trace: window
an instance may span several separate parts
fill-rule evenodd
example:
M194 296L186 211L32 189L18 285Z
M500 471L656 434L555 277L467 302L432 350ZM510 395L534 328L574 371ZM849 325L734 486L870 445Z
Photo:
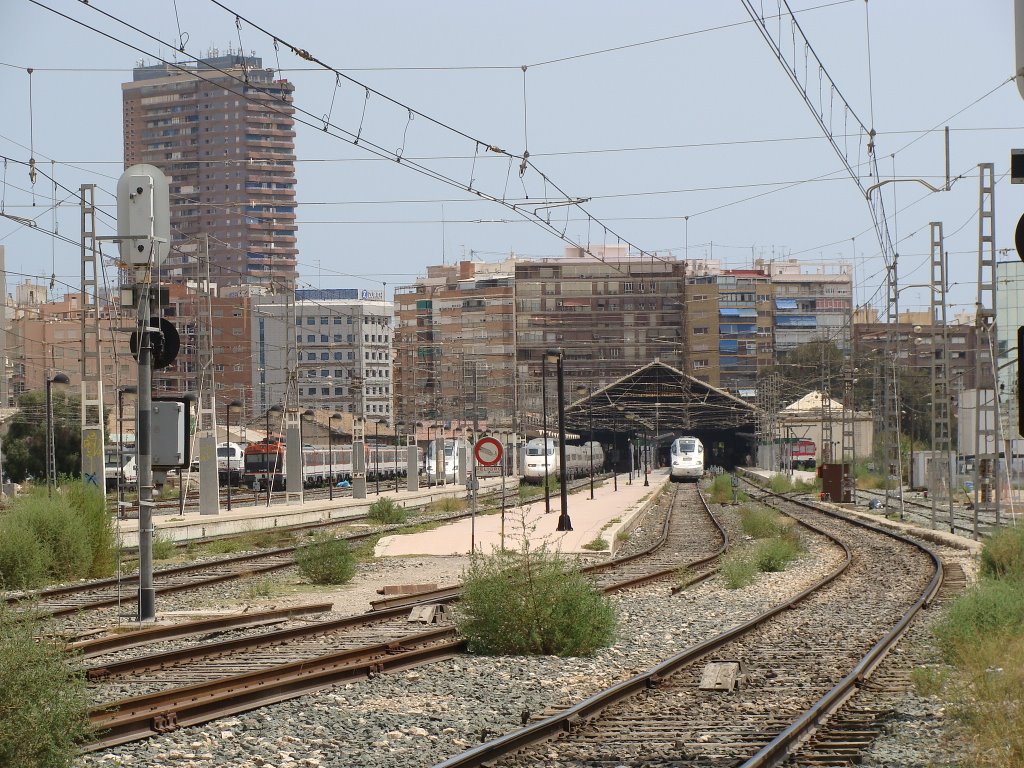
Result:
M311 343L315 342L316 337L312 334L308 334L310 335L307 335L307 342Z
M343 353L341 352L337 352L337 351L333 353L333 359L336 360L342 360L343 358Z
M709 327L693 327L693 335L705 335L709 333Z

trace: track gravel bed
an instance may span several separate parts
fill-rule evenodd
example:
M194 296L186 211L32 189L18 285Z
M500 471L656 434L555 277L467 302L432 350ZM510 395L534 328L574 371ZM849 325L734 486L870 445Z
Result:
M646 669L659 660L800 592L838 564L842 558L836 547L815 536L807 536L808 551L784 573L765 574L750 588L729 592L714 578L666 600L667 584L636 588L614 596L620 618L619 639L612 647L583 659L461 657L404 673L341 686L199 728L192 728L79 758L78 766L116 765L153 766L170 763L187 768L320 765L397 766L428 766L497 734L520 727L523 717L538 717L553 707L563 707L602 687ZM415 578L449 584L461 576L464 559L417 558L416 575L431 566L448 570L449 578ZM639 527L626 547L638 546L644 537L660 531L660 522L653 518ZM720 515L733 537L741 536L733 514Z

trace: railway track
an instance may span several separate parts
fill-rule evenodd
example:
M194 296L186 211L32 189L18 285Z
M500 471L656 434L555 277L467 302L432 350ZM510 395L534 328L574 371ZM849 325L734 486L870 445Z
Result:
M998 526L994 516L979 515L976 525L973 510L961 504L954 504L952 526L950 523L948 505L944 503L938 506L936 512L936 528L948 530L952 533L973 537L976 531L979 536L986 536ZM910 521L927 526L931 525L932 508L930 502L924 502L909 498L904 495L904 517ZM858 489L858 496L868 500L875 499L884 500L885 493L873 490L864 490ZM898 496L894 501L890 501L889 510L896 513L900 512ZM1012 514L1008 511L1001 516L1000 525L1006 524Z
M260 635L248 634L219 641L92 664L87 674L91 680L104 682L104 690L132 696L97 707L92 716L94 726L105 733L87 749L105 748L189 724L203 722L256 707L337 682L422 663L464 651L464 643L437 604L458 599L458 587L412 596L412 603L431 603L424 620L438 625L427 632L410 635L407 602L340 619L288 627ZM631 555L588 569L610 591L677 574L680 563L696 570L714 561L725 548L728 538L696 490L676 491L665 506L660 533L652 544Z
M478 766L523 766L634 765L768 766L778 764L805 738L861 685L909 623L914 613L934 597L941 580L941 564L932 552L912 541L859 522L825 514L808 504L779 499L771 502L846 550L843 563L808 590L747 622L681 652L645 672L602 691L565 710L440 763L439 768ZM706 670L697 662L715 662L725 666ZM705 685L718 683L722 689L707 690Z

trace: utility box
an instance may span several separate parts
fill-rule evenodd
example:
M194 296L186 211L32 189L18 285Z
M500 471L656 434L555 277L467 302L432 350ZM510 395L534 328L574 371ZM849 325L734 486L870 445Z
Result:
M843 482L844 465L836 463L821 464L817 470L817 474L822 480L822 499L837 503L853 503L852 494L848 489L844 493Z
M151 439L152 467L157 470L184 468L190 464L190 435L191 431L190 404L188 400L171 398L163 399L153 398L150 429Z

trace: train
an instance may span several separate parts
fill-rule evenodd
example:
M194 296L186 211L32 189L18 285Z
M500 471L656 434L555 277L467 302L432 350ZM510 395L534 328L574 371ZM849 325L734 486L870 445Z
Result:
M523 464L523 479L527 482L541 484L546 474L558 478L560 474L560 455L558 441L551 438L533 438L526 443L526 455ZM565 444L566 459L566 477L570 479L589 475L592 465L596 473L603 467L605 458L602 446L597 442L586 442L580 445ZM545 461L545 450L547 454Z
M441 441L437 439L431 440L428 445L426 456L426 475L428 484L433 485L443 483L454 483L457 478L462 454L468 457L469 442L462 438L444 438L443 459L444 467L440 471L438 465L437 446Z
M274 490L285 489L287 481L287 458L285 441L280 438L273 437L245 446L242 461L242 483L257 490L264 490L269 486ZM302 446L303 487L313 487L352 478L352 445L335 446L329 451L326 446L307 446ZM368 481L407 476L408 453L406 447L364 445L365 473ZM422 449L417 449L417 468L422 457Z
M798 470L813 470L816 466L816 446L813 440L806 438L800 438L791 443L792 467Z
M670 481L679 482L683 480L698 480L704 475L705 455L703 444L698 438L691 436L685 436L674 439L670 448Z

